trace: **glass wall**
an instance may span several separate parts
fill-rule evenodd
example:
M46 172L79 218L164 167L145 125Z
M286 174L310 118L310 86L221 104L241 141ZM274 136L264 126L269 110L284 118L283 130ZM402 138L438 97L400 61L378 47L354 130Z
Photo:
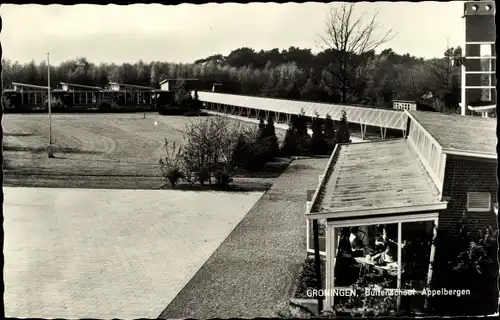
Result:
M394 304L400 295L401 308L414 311L421 311L424 307L425 297L421 292L426 288L433 232L434 221L427 221L423 222L410 222L401 224L401 242L398 241L398 223L380 225L354 226L339 228L338 249L335 255L335 287L350 287L357 290L356 296L344 299L337 299L335 304L350 308L361 303L366 305L366 301L360 302L364 299L368 299L373 303L377 303L377 297L368 297L365 293L367 288L377 292L389 289L400 289L402 293L393 295ZM400 283L398 288L399 261L401 261ZM385 296L380 296L381 302ZM397 256L400 250L401 257Z

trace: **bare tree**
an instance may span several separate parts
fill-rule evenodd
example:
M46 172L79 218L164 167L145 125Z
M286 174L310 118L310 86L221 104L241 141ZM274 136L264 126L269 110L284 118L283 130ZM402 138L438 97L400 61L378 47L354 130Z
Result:
M369 19L364 12L359 18L354 17L355 9L355 4L351 3L344 3L339 7L331 6L326 24L325 35L319 35L320 38L319 45L323 50L328 50L332 53L333 61L325 68L324 83L332 90L340 90L342 103L347 102L351 90L358 80L358 72L370 53L373 53L378 47L394 38L396 34L391 29L377 36L377 32L382 26L377 23L378 12L375 12Z

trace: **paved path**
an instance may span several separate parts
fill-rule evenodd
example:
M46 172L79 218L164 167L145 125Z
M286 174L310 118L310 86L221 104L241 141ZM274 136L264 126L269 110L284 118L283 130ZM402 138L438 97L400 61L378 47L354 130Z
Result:
M116 190L21 188L4 188L5 266L4 270L5 290L4 298L7 317L30 318L86 318L109 319L114 318L129 319L157 317L161 312L210 256L256 202L262 193L236 193L199 192L164 190Z
M202 319L219 317L230 318L276 317L277 306L288 301L292 294L293 285L299 271L300 265L306 257L306 223L305 218L306 190L316 188L319 176L326 166L328 159L296 159L275 182L269 191L263 196L210 258L161 314L160 318L181 318L192 317Z

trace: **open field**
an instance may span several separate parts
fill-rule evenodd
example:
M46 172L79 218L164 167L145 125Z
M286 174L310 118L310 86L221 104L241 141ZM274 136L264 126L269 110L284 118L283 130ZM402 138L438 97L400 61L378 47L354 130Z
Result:
M159 170L158 161L164 154L164 138L179 145L183 140L183 130L189 121L195 122L204 119L204 117L163 116L154 113L146 114L145 120L142 113L132 114L52 114L52 137L56 150L55 159L48 159L46 154L49 138L48 116L40 114L9 114L3 116L5 186L38 186L110 188L157 188L164 184ZM255 126L255 124L239 122L235 120L228 120L247 126Z
M123 319L156 318L212 254L261 196L263 192L254 192L233 194L225 192L186 192L174 190L101 190L89 189L13 188L5 187L4 216L5 244L3 250L5 258L4 278L5 286L4 300L6 316L22 318L103 318L119 318Z

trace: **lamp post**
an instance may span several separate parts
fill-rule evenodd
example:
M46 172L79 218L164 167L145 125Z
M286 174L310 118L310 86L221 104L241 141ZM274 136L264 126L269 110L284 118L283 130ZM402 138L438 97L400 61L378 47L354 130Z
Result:
M48 105L49 125L49 136L48 157L50 158L54 158L53 150L52 137L52 133L51 112L51 101L50 72L50 68L49 53L47 53L47 67L48 87Z

